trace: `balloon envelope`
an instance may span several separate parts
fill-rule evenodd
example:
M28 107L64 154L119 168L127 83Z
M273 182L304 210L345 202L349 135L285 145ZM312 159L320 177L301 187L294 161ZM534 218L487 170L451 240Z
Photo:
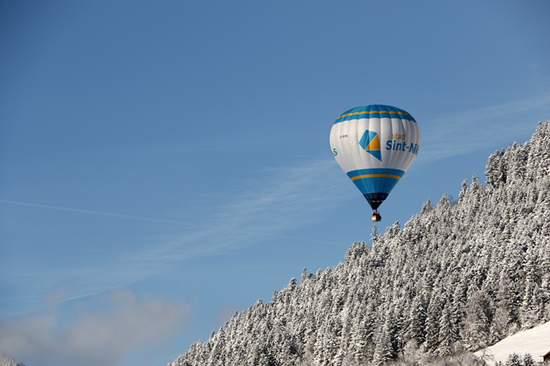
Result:
M331 130L330 137L330 145L333 153L338 163L368 201L373 210L376 210L403 176L416 157L420 148L421 140L420 128L414 118L404 110L390 106L382 105L369 105L355 108L347 111L337 118Z

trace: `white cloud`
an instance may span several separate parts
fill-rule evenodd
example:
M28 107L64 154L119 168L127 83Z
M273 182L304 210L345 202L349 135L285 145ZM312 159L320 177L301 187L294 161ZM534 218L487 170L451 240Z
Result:
M321 220L321 212L326 212L337 205L353 197L354 190L333 158L320 161L306 162L299 165L268 169L260 172L257 177L241 183L232 191L224 192L226 199L222 200L217 197L193 209L183 221L196 229L187 230L163 237L159 242L163 243L150 250L143 251L128 260L135 262L151 263L157 261L165 265L172 262L187 259L191 257L222 254L227 251L248 246L273 237L283 237L307 241L316 240L309 238L300 238L284 235L287 231ZM345 189L346 183L350 189Z
M550 94L544 95L527 99L509 102L501 105L492 105L424 122L420 125L422 132L422 144L417 163L425 163L473 152L491 146L499 146L517 141L521 135L529 138L537 126L537 122L550 119Z
M177 333L189 314L189 307L157 299L140 299L129 290L113 292L107 295L88 298L85 303L81 303L74 320L68 322L66 313L61 314L59 309L43 315L9 320L0 323L0 350L10 355L20 362L38 366L61 366L65 365L96 366L114 366L122 363L127 353L144 344L165 341Z

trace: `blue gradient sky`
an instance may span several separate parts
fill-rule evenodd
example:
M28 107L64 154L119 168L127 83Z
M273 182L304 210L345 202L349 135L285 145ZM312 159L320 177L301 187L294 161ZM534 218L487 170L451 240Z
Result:
M482 177L488 154L517 141L528 141L538 122L550 119L550 49L548 45L550 2L536 0L427 2L234 1L108 1L2 1L0 12L0 349L29 366L85 364L120 365L166 365L198 339L204 340L234 314L261 299L267 301L293 277L299 278L304 267L312 272L339 264L352 242L370 239L370 207L333 159L328 142L330 128L340 113L362 104L390 104L408 111L418 122L422 132L422 146L418 158L381 208L380 232L397 221L405 223L429 197L436 204L444 193L457 197L462 180L476 174ZM29 347L16 340L27 339Z

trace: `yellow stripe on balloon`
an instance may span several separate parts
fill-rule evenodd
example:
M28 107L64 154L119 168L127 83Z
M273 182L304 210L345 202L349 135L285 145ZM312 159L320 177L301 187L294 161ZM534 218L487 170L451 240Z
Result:
M356 176L351 178L352 181L354 181L358 179L373 178L391 178L399 180L401 179L401 177L397 175L381 174L372 174L368 175L362 175Z
M412 117L410 114L401 112L391 111L364 111L360 112L356 112L342 115L339 117L337 118L340 119L349 116L363 114L372 114L370 113L379 114L385 113L392 114L396 114L410 116L412 119Z

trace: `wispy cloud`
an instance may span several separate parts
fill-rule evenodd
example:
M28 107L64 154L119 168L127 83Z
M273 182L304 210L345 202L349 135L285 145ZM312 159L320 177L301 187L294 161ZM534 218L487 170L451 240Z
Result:
M469 153L485 148L489 145L499 146L503 143L507 144L517 140L519 136L530 135L534 130L538 121L550 120L550 93L532 98L514 101L499 105L492 105L451 115L446 116L429 121L425 121L421 124L422 134L422 146L417 163L421 164Z
M157 261L165 263L186 259L194 256L215 255L263 241L275 237L321 242L322 240L296 237L284 234L291 230L319 220L322 214L351 197L340 187L347 183L341 170L333 159L327 159L320 161L309 161L298 165L274 168L261 171L255 178L240 183L239 187L224 193L229 198L224 201L215 198L197 207L182 220L192 224L196 229L173 233L170 237L164 237L161 244L149 251L144 251L129 260L146 262Z
M148 263L151 269L155 263L165 268L170 264L196 256L218 255L233 250L256 244L275 237L307 241L324 242L318 239L303 238L285 234L292 230L320 220L323 214L344 201L353 197L354 190L347 191L341 187L349 183L333 158L320 161L308 161L297 165L273 168L260 171L256 177L240 183L238 187L223 193L230 197L224 201L217 197L196 208L185 220L194 224L196 230L176 232L169 237L164 237L162 243L150 250L146 250L128 259L129 263Z
M101 296L90 298L80 306L72 321L67 322L67 314L62 314L58 308L44 315L9 320L0 323L0 349L21 362L38 366L49 365L115 366L121 364L129 350L135 349L139 346L162 343L178 332L189 316L189 307L162 300L141 299L129 291L117 291Z
M218 249L222 250L234 247L237 242L239 246L249 245L252 235L257 242L270 237L290 238L311 241L319 240L283 235L289 230L312 222L319 218L318 209L328 209L342 199L341 194L335 195L336 187L347 183L335 161L331 159L315 161L307 161L294 166L276 167L258 171L258 176L239 182L238 186L225 192L219 192L218 196L203 197L194 207L183 212L171 213L172 219L160 219L56 206L6 200L0 199L0 203L37 208L63 211L133 220L174 224L183 227L174 233L158 238L160 243L169 241L158 248L158 252L167 251L173 248L188 248L185 254L174 257L174 253L169 253L171 259L206 254L219 254ZM210 246L192 249L193 242L225 239L222 246Z
M221 255L230 251L256 244L274 238L289 239L307 242L328 243L319 238L293 236L288 232L323 219L325 213L357 195L335 160L328 156L325 160L303 161L292 165L261 170L251 178L233 182L233 188L228 188L216 196L202 197L198 203L179 212L172 212L167 220L37 204L0 200L3 203L45 209L68 211L82 214L99 215L122 219L140 220L146 222L162 222L176 225L164 227L165 232L149 238L146 245L137 245L130 251L121 252L115 248L101 262L77 268L53 268L49 270L47 279L31 270L24 274L26 283L32 283L33 289L29 298L18 299L28 305L19 306L22 311L40 302L40 296L65 283L67 287L63 301L107 292L154 275L168 271L180 265L182 261L201 256Z
M134 216L103 212L93 211L86 210L54 206L45 205L32 203L16 202L17 201L0 200L1 203L32 207L64 211L86 214L114 217L135 220L166 223L178 224L178 225L182 224L181 222L171 221L162 219L146 218Z

